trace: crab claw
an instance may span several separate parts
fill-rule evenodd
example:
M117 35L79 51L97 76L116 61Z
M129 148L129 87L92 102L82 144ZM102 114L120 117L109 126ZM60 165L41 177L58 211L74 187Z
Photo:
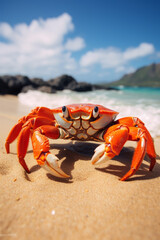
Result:
M98 146L95 150L95 152L91 160L91 161L93 165L95 164L99 164L111 159L111 158L107 156L107 154L105 150L105 146L106 148L105 144L102 144Z
M41 166L42 167L54 176L61 178L69 178L70 176L63 172L61 168L59 167L58 162L58 158L54 155L50 153L45 157L45 160L43 164L43 165L39 163Z

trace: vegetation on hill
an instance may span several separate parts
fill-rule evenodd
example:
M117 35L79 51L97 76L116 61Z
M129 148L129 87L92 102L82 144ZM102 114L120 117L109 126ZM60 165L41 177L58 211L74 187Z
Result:
M124 75L120 80L107 84L107 85L112 86L118 86L120 85L134 87L132 86L143 87L160 87L160 63L156 64L154 63L150 65L140 68L136 71L133 73Z

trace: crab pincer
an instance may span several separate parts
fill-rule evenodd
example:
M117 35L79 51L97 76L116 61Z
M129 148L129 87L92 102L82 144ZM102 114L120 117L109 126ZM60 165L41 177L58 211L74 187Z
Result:
M106 143L105 145L104 143L100 145L95 149L94 153L95 152L93 156L92 157L91 161L93 165L97 164L96 165L106 162L106 161L112 159L108 156L107 155L107 154L105 150Z
M49 152L49 153L44 154L43 152L40 157L37 159L37 163L48 172L54 176L56 177L63 178L69 178L70 176L63 172L63 171L59 166L58 161L59 159L54 155Z
M45 137L49 135L54 139L58 138L59 134L59 130L53 126L41 126L33 133L32 138L32 142L34 157L39 165L53 175L60 178L69 178L70 176L63 172L61 168L59 167L58 162L59 159L53 154L52 154L49 152L50 148L49 141L47 137Z

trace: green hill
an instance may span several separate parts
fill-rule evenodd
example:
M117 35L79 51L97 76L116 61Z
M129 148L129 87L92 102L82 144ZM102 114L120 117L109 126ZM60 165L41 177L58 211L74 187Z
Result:
M133 73L124 75L120 80L113 82L112 82L107 85L114 86L118 86L120 85L134 87L132 86L145 87L160 87L160 63L156 64L154 63L150 65L140 68L136 71Z

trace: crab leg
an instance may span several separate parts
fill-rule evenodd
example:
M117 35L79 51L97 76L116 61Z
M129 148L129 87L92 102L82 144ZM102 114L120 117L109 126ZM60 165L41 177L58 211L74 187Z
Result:
M139 124L138 126L143 129L144 129L147 137L147 147L146 151L151 161L150 163L150 167L149 169L151 172L156 162L156 155L153 141L151 136L149 132L145 126L141 124L141 125Z
M57 127L44 125L40 127L34 131L32 137L32 141L34 157L37 161L38 164L53 175L57 177L64 178L66 178L71 177L62 171L58 165L58 158L54 155L49 152L50 147L49 145L49 141L47 137L51 138L52 139L58 139L60 135L59 129Z
M9 147L12 142L16 139L20 132L24 123L24 119L26 117L24 117L22 118L18 121L18 122L11 130L6 140L5 144L6 152L8 153L10 152L10 148Z
M138 169L141 164L147 149L147 136L146 131L140 128L134 127L128 127L121 124L116 124L118 125L114 125L109 128L108 129L104 135L104 137L105 143L101 145L104 147L98 147L95 151L95 153L92 158L92 164L99 163L105 160L113 158L115 155L119 155L119 154L127 140L136 141L138 141L137 147L134 154L130 170L119 180L123 181L126 180L134 174Z
M134 174L139 168L145 155L147 147L147 136L145 130L144 130L140 128L130 127L129 130L130 130L129 135L129 140L136 141L138 141L137 147L134 153L133 160L132 158L132 163L130 169L120 180L122 181L126 180Z
M52 110L49 109L45 107L38 107L34 109L28 115L21 118L16 125L14 125L9 134L6 140L5 144L6 152L9 153L10 151L9 147L12 142L17 138L23 126L28 120L35 119L35 117L39 117L40 119L44 119L44 118L49 120L53 122L55 120L53 115Z
M31 111L32 112L27 115L28 117L32 116L31 117L35 116L39 116L51 119L51 120L55 120L52 110L48 108L44 107L37 107Z
M32 131L38 127L42 125L47 124L54 125L54 121L51 120L43 117L35 117L30 119L25 123L24 125L22 121L11 131L11 132L10 136L8 138L9 140L6 140L6 149L8 154L9 152L9 143L13 142L11 140L14 140L18 135L17 146L17 152L18 158L20 163L27 173L31 173L30 172L25 162L24 158L26 154L28 146L30 134L31 130ZM21 125L23 124L23 126Z
M147 138L147 147L146 151L151 161L149 170L151 171L153 168L156 162L156 155L153 141L151 136L148 130L145 126L144 124L139 118L135 117L125 117L127 118L122 118L116 121L118 123L120 123L128 126L129 127L136 127L140 128L144 130Z
M30 126L27 126L23 128L20 133L18 137L17 146L17 152L18 158L20 163L27 173L31 173L30 172L25 162L24 158L26 154L28 146L30 134Z

